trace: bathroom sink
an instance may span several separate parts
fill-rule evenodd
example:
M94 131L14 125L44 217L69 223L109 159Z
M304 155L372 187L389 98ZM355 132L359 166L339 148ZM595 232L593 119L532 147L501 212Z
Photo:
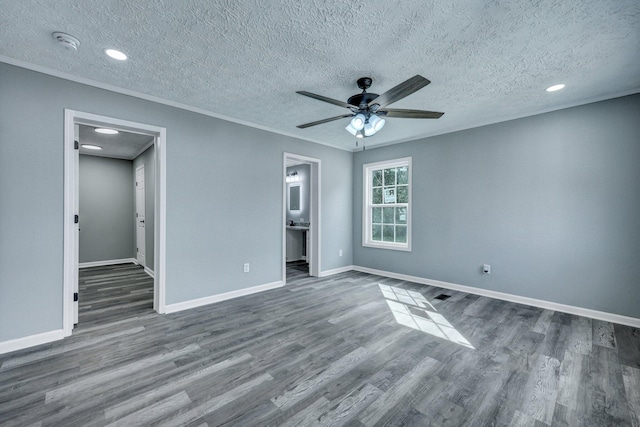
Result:
M295 225L286 225L287 229L296 230L309 230L309 225L303 225L297 224Z

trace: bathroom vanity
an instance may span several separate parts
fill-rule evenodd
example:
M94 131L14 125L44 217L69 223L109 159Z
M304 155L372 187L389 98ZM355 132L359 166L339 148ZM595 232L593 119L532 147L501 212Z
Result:
M286 225L286 261L291 261L306 260L307 258L309 239L306 237L309 230L309 225L307 224L302 225L298 224Z

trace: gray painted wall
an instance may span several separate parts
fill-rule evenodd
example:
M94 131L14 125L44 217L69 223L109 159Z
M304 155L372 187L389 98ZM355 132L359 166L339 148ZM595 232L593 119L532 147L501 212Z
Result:
M123 259L135 257L135 223L133 215L134 207L134 192L132 184L134 177L132 166L132 161L85 155L80 155L79 168L79 208L80 222L79 245L79 263Z
M62 328L63 252L63 130L65 108L167 128L167 225L166 302L170 304L274 282L281 281L283 224L283 152L322 159L321 234L321 271L352 265L352 187L344 184L352 181L352 153L259 130L179 109L84 85L0 63L0 342ZM243 262L251 262L251 273L243 273ZM345 249L344 257L338 257L339 248ZM238 160L243 164L239 174Z
M154 218L155 206L155 147L151 146L135 159L134 158L132 171L135 181L135 169L141 165L144 165L145 175L145 252L146 267L151 270L155 270L154 263L154 236L155 222ZM133 249L135 258L136 250L136 244L134 235ZM133 188L135 202L135 185ZM135 203L134 205L134 216L135 214Z
M422 140L353 154L53 77L0 63L0 342L62 328L63 226L63 132L64 108L167 127L167 304L175 303L281 280L283 219L283 152L321 159L321 271L326 271L354 264L627 315L640 317L640 264L636 261L640 250L640 120L640 95L627 97ZM409 253L361 248L362 163L406 156L413 156L414 209L413 251ZM493 275L480 274L481 263L492 263ZM242 273L242 263L251 262L251 273ZM242 173L238 173L238 158L243 160Z
M357 153L354 158L354 264L389 271L630 316L640 317L640 108L640 94L512 121ZM406 156L413 157L413 248L411 253L362 247L362 164ZM492 265L492 275L482 275L479 270L484 262Z

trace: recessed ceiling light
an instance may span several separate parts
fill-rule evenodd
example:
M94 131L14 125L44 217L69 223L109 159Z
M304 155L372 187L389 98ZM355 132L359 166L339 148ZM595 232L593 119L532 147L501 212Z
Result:
M120 132L114 129L104 128L97 128L96 127L95 132L103 134L108 134L110 135L117 134Z
M107 49L106 48L105 53L112 58L118 60L123 61L127 59L127 55L120 51L113 49Z
M560 90L564 88L566 86L563 84L557 84L552 86L551 86L546 89L547 92L552 92Z
M102 150L102 147L96 145L86 144L82 144L82 148L88 149L91 150Z

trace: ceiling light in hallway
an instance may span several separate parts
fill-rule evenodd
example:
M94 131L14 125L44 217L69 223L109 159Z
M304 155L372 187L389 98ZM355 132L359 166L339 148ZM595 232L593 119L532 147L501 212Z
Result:
M557 84L552 86L551 86L546 89L547 92L551 92L558 91L564 88L566 86L563 84Z

